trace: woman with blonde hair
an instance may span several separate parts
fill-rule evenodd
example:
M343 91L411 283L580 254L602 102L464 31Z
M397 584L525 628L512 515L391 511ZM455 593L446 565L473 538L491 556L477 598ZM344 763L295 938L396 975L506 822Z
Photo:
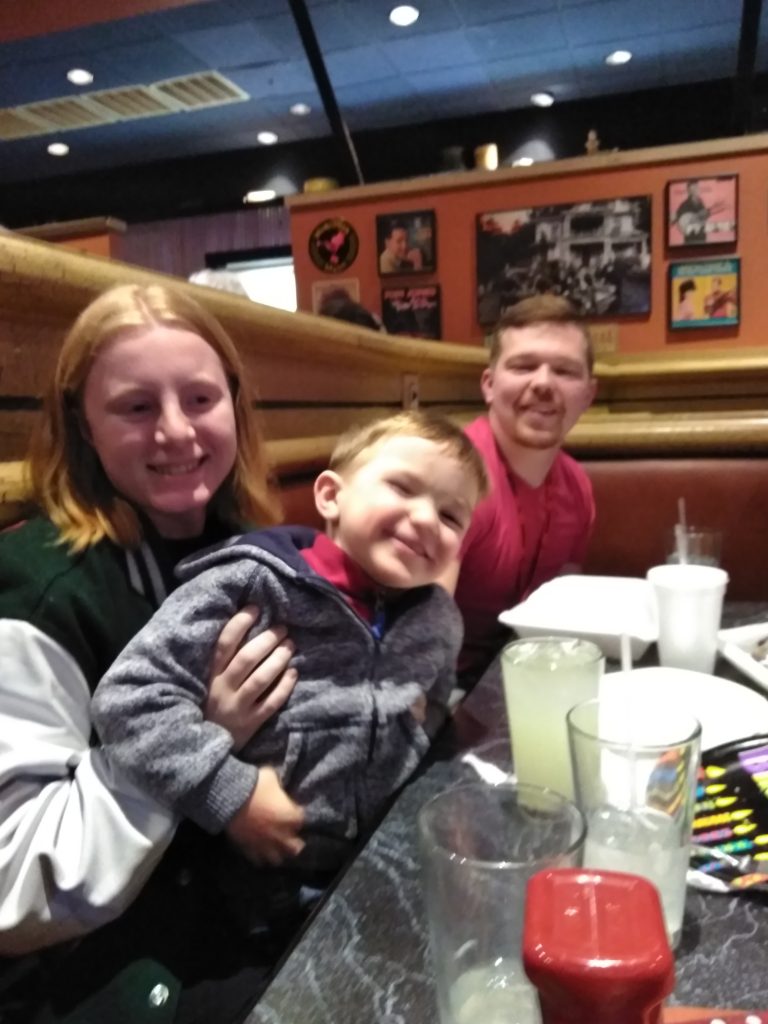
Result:
M90 693L113 660L175 585L173 569L180 558L249 526L275 522L277 510L268 482L262 443L237 349L219 323L180 289L127 285L112 289L93 301L79 316L64 342L31 449L30 477L40 515L0 534L0 956L0 1018L21 1021L228 1021L238 1014L261 977L254 939L234 934L203 874L214 840L184 826L171 843L176 824L170 812L111 771L104 760L90 721ZM297 677L287 666L293 647L279 628L243 642L259 611L245 607L225 627L217 644L205 715L232 733L235 750L285 701ZM270 812L252 839L253 852L278 861L301 850L302 811L283 793L274 771L261 771Z

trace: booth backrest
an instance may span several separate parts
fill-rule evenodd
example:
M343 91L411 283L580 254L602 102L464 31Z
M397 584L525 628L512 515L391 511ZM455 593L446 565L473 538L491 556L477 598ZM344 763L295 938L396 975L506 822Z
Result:
M593 483L596 506L596 524L585 570L594 574L644 576L648 568L663 561L665 556L665 532L676 522L678 498L685 498L688 523L722 530L723 536L722 565L729 573L728 598L732 600L765 600L768 590L768 458L677 458L581 460Z
M678 499L684 496L689 523L719 529L723 534L722 564L730 576L727 597L732 600L765 600L768 585L768 458L758 457L581 459L593 483L596 506L596 524L584 571L594 574L644 577L647 569L665 559L665 532L676 522ZM280 473L279 482L285 521L322 527L314 506L312 485L315 476L328 460L319 457ZM0 527L26 513L21 462L0 464Z

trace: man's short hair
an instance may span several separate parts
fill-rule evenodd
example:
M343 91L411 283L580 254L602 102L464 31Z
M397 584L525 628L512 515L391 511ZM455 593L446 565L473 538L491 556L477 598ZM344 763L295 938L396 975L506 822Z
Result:
M506 310L494 329L490 351L489 362L492 367L498 360L502 350L502 335L508 328L523 328L535 325L552 323L576 326L583 336L587 367L591 376L594 365L594 354L593 343L587 325L573 304L565 297L547 293L530 296L521 300Z
M489 493L490 486L484 462L478 451L461 428L445 417L420 410L409 410L353 428L341 435L330 458L329 469L341 473L359 461L363 462L369 453L382 442L396 436L419 437L435 443L458 462L476 484L479 500Z
M384 237L386 239L390 237L395 230L402 230L408 233L408 225L403 221L398 219L394 219L389 221Z

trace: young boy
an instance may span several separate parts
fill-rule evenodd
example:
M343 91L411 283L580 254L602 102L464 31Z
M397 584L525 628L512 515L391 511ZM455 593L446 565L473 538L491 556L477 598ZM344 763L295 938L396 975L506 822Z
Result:
M450 595L435 582L457 556L475 504L489 487L483 463L472 443L451 422L419 412L406 412L364 427L342 437L314 488L316 507L326 523L326 534L302 527L282 527L249 533L183 562L178 571L184 582L126 648L99 685L94 698L94 722L110 758L135 782L212 834L224 830L247 850L248 827L257 832L267 794L260 794L258 766L274 766L286 791L305 809L305 846L290 866L308 873L337 870L352 840L374 821L388 798L416 768L445 714L462 637L461 617ZM289 700L235 756L231 735L201 716L213 647L224 623L245 604L257 604L262 611L257 630L284 624L297 651L292 661L300 678Z

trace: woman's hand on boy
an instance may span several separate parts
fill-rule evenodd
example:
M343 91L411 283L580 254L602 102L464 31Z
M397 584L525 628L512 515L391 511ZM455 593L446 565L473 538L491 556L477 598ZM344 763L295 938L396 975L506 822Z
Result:
M272 627L245 642L247 635L259 620L260 610L255 606L246 606L235 614L224 627L215 645L207 698L204 707L204 717L229 731L234 740L234 750L238 752L254 734L288 699L298 678L296 670L288 667L294 649L284 627Z
M306 844L300 836L305 816L304 810L287 795L280 782L276 771L270 767L264 767L259 770L257 783L250 797L226 827L226 833L247 858L257 863L266 863L276 866L299 854Z

